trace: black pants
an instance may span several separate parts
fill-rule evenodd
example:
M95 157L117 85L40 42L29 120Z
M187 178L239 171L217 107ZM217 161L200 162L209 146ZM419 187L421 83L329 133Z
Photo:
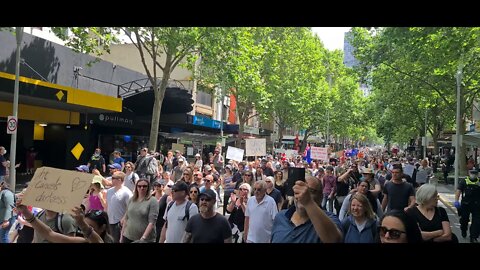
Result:
M466 232L468 228L468 223L470 219L470 213L472 216L472 223L470 227L470 237L474 238L478 238L480 233L480 205L478 205L466 204L462 203L461 208L459 212L460 218L460 227L462 232Z
M120 221L119 223L113 224L109 224L111 235L114 241L114 243L119 243L121 232L122 227L121 226Z
M224 190L223 207L223 216L225 216L226 211L228 204L229 199L232 192L230 191L228 191Z

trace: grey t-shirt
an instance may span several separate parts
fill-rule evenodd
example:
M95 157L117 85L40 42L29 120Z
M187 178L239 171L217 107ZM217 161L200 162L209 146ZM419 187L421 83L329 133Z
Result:
M158 207L159 205L155 197L150 197L150 200L134 201L132 197L129 201L127 208L126 217L126 223L124 232L124 236L129 239L135 241L140 239L143 235L149 223L155 224L157 219L158 213ZM155 226L153 226L153 229L146 239L146 241L151 242L155 242L156 230Z
M168 211L166 210L163 218L166 220L167 225L166 232L166 236L165 243L181 243L185 232L185 228L188 221L185 217L185 209L187 202L186 201L181 204L177 206L176 201ZM189 210L190 220L193 216L198 214L198 208L196 204L192 203ZM168 204L166 208L168 209Z
M122 218L127 210L127 205L129 200L133 195L129 188L122 186L117 192L114 187L107 190L107 212L109 220L109 224L117 224Z
M44 223L54 231L65 235L71 235L76 232L76 226L75 221L71 215L69 214L65 214L64 213L62 217L56 217L52 219L47 219L45 211L41 211L37 216L39 220L40 220ZM34 232L33 244L34 243L51 243L39 235L38 233ZM60 219L61 224L61 228L56 229L59 227L59 226L57 219Z

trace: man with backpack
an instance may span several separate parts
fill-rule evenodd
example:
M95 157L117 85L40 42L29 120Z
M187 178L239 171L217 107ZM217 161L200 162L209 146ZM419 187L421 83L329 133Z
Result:
M13 192L9 188L8 183L2 181L0 184L0 220L1 224L0 229L0 243L8 243L9 241L8 235L11 227L15 221L16 218L13 213L13 210L15 206L15 196Z
M48 226L55 232L69 236L74 236L77 231L76 225L75 221L71 215L66 213L64 214L53 211L47 210L42 210L37 214L37 218ZM49 243L47 240L35 232L34 233L33 243Z
M189 219L190 218L198 213L198 209L197 205L186 199L188 191L188 186L184 181L179 181L172 186L172 193L173 201L169 203L163 217L165 223L162 229L159 243L181 243L185 232L186 225Z

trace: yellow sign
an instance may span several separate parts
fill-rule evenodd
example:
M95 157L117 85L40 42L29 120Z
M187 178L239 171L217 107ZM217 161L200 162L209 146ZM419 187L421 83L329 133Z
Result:
M42 167L37 169L23 197L22 202L23 204L42 208L57 212L69 212L75 206L79 207L91 183L94 176L93 174L83 173L74 171L64 170L48 167Z
M80 157L84 150L83 146L79 143L78 142L74 148L72 148L71 152L78 161Z

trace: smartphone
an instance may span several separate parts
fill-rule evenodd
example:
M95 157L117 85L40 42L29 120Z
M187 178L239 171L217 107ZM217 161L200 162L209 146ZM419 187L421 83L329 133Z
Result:
M290 167L288 171L288 177L286 183L286 195L288 196L292 196L294 195L293 190L293 185L294 187L296 181L301 181L305 182L305 168L302 168Z

